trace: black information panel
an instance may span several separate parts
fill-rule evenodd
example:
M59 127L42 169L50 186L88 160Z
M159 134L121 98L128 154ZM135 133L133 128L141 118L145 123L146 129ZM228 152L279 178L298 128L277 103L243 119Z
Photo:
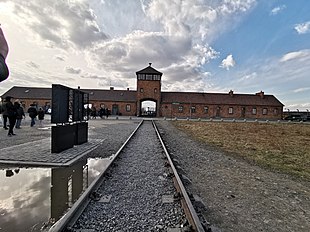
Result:
M88 120L87 109L83 106L88 106L89 102L89 94L83 92L78 89L73 89L62 85L52 84L52 106L51 123L57 124L56 126L52 126L51 141L51 153L58 153L65 150L77 145L84 143L88 141L88 122L84 122Z
M69 122L69 92L70 88L61 85L57 85L53 84L52 87L52 106L51 123L64 123Z

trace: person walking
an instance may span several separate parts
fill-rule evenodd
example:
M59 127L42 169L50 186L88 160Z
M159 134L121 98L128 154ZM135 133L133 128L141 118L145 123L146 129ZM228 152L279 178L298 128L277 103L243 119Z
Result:
M33 127L35 124L35 119L38 114L36 107L36 106L35 104L31 104L28 110L27 111L29 114L30 119L31 117L31 122L30 126Z
M6 99L6 103L5 105L8 113L8 117L10 125L9 126L8 136L12 136L17 134L14 134L13 129L15 125L16 121L17 111L15 107L11 101L11 99L14 97L7 96Z
M16 102L15 100L14 105L17 111L16 121L15 128L17 129L21 129L21 122L24 117L25 119L25 114L23 108L17 100Z
M45 113L42 107L40 107L38 111L38 116L40 127L43 127L43 122Z
M3 128L6 130L8 130L8 126L7 124L8 118L8 114L6 106L6 100L5 100L2 106L2 112L3 124Z

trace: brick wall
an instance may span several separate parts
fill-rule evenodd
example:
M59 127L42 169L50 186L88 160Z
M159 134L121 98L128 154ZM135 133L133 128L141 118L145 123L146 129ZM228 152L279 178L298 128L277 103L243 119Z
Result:
M102 106L109 109L112 114L113 112L112 113L113 108L113 104L114 106L115 109L117 105L118 112L118 115L127 116L136 116L136 111L137 109L136 104L137 106L136 102L124 102L98 101L90 101L89 103L96 108L97 112L99 110L101 106Z
M178 104L162 103L160 110L160 116L165 117L194 118L233 118L238 119L242 118L261 119L270 119L277 120L282 118L281 112L282 112L281 107L275 107L267 106L261 107L245 106L233 105L229 106L225 105L216 105L194 104ZM257 113L253 112L253 108L256 108L256 112Z
M138 115L141 109L141 101L148 100L155 100L157 104L156 105L157 109L160 108L161 90L161 83L158 79L158 81L152 80L137 80L137 101L138 105L137 112ZM159 116L159 114L156 115Z

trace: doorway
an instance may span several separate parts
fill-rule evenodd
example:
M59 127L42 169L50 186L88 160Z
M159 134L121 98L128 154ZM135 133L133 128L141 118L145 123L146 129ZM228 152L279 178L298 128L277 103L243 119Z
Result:
M140 116L147 117L156 117L157 113L156 104L156 102L151 100L144 100L146 101L141 101Z

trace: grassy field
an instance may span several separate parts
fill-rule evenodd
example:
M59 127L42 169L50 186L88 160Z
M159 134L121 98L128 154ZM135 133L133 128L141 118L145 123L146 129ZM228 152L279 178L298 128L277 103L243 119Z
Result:
M193 137L199 140L223 149L232 155L241 157L249 161L268 168L303 178L310 181L310 125L303 124L273 123L261 123L249 122L245 123L239 122L201 122L179 121L174 121L175 126L188 133Z

